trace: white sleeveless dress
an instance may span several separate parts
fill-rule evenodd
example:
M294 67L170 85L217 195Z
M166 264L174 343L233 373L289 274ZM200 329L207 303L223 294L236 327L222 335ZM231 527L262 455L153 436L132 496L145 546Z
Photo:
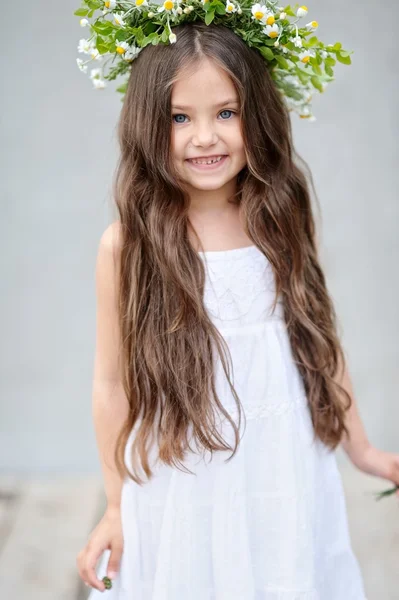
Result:
M314 444L311 419L302 381L293 360L281 300L271 314L275 285L271 265L255 245L231 250L199 253L208 269L204 301L210 315L229 345L233 366L233 381L246 415L241 427L241 442L236 455L225 463L231 452L215 453L211 461L192 453L186 462L193 475L165 466L155 466L155 477L141 487L130 480L124 482L121 503L124 549L119 572L111 590L103 593L91 590L90 600L279 600L366 600L361 572L351 547L343 488L334 453L318 440ZM217 373L217 389L224 405L233 417L237 416L236 405L219 362ZM109 554L106 550L97 571L101 579L105 575ZM233 441L231 425L221 423L224 438Z

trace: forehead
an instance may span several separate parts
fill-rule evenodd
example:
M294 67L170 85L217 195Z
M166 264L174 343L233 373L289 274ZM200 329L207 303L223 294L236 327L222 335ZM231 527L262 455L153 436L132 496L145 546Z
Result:
M213 106L222 100L231 99L239 99L234 85L230 77L224 70L209 59L204 59L183 69L179 72L177 78L172 87L171 99L172 105L193 106L193 107L206 105Z

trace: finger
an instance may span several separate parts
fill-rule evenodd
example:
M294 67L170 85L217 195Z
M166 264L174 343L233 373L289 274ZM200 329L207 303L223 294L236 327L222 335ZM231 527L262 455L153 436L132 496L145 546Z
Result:
M119 544L116 544L111 547L111 552L108 563L107 570L107 575L110 579L114 579L119 571L120 566L120 562L122 555L123 550L123 546Z
M105 591L105 585L98 577L95 569L100 553L94 552L89 550L87 554L86 561L86 565L83 571L83 577L84 581L88 583L92 587L101 591Z

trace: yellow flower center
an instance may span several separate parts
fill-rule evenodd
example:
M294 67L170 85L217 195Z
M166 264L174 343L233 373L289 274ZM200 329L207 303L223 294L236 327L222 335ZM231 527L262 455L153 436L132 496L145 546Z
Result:
M110 7L110 1L106 1L105 3L105 7L108 8Z
M266 23L269 25L273 25L275 23L275 19L274 16L269 16L267 19Z
M318 27L318 22L316 21L312 21L311 23L312 27Z
M261 20L263 18L264 14L263 12L259 11L258 11L254 13L255 18L259 20Z
M136 6L141 6L145 0L136 0Z
M269 33L269 37L274 38L278 36L278 33L276 31L272 31Z
M116 47L116 52L120 54L124 54L126 50L123 48L119 46Z
M167 10L172 10L174 6L174 2L171 0L166 0L164 3L164 8Z
M301 6L300 8L307 11L309 9L305 6Z
M302 58L302 62L304 63L308 63L310 59L310 56L306 56Z
M227 6L227 10L230 11L232 11L234 7L232 6L234 5L230 4Z

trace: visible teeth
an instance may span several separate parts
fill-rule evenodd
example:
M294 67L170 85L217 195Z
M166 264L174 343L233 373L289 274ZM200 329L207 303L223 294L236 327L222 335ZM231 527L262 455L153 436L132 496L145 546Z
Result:
M204 161L196 160L192 159L192 162L195 164L212 164L220 161L223 157L221 155L220 157L206 161L202 160Z

